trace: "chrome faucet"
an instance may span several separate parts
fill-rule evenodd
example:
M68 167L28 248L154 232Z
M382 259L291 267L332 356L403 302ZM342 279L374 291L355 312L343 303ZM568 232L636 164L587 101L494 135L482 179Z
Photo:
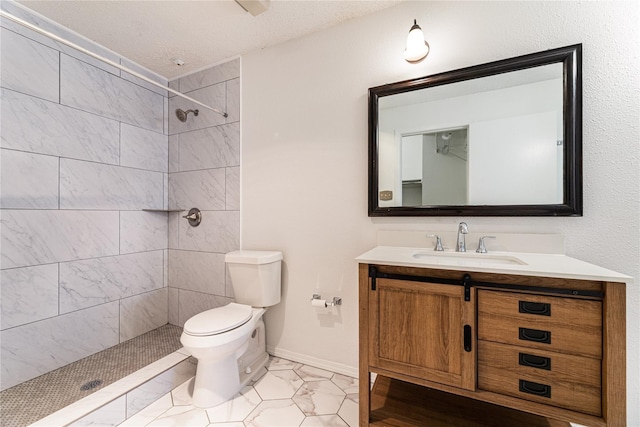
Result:
M466 252L465 234L469 233L468 232L468 227L466 223L461 221L458 227L458 235L456 247L456 251L459 252Z

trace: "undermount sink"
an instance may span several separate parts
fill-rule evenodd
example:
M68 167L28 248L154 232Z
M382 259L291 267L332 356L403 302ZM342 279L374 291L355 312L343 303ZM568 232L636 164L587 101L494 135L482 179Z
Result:
M518 258L513 256L472 253L425 251L419 251L412 254L412 258L429 263L438 264L461 265L482 265L486 264L515 265L528 265Z

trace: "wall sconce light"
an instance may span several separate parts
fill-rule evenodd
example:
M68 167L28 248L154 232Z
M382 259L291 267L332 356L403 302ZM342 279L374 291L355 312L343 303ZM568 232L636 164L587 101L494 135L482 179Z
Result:
M407 39L406 48L404 52L404 59L411 63L415 63L419 62L427 56L430 49L429 45L425 40L423 31L414 18L414 23L409 32Z

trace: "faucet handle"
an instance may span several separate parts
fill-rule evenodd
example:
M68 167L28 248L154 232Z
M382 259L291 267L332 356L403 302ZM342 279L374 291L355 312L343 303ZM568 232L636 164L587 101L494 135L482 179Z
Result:
M478 247L476 250L477 253L487 253L487 250L485 244L484 239L488 238L492 238L494 239L497 237L493 236L483 236L479 238Z
M441 238L439 235L433 234L429 234L425 236L428 237L435 237L436 239L436 244L434 248L434 251L444 251L442 244Z

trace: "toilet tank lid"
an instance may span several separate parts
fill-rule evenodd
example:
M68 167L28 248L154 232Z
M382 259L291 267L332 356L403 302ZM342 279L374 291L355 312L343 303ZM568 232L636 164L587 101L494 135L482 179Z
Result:
M230 252L225 255L225 263L255 264L266 264L275 262L283 259L282 252L278 251L269 251L247 250L240 250L236 251Z

